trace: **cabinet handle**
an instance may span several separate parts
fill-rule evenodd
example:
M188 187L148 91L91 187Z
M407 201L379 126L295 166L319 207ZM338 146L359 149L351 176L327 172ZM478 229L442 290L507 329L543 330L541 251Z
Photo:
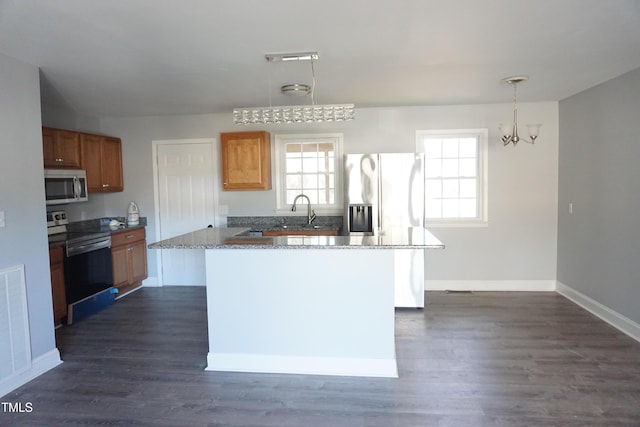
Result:
M63 159L61 158L56 158L55 161L58 162L63 162Z
M102 187L104 188L109 187L109 184L103 184Z
M134 235L130 234L131 235L127 235L126 238L129 239L134 237Z

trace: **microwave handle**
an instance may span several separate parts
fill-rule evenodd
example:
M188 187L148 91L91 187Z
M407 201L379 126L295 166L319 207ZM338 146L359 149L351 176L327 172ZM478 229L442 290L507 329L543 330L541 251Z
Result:
M74 197L75 199L79 199L80 195L81 195L80 182L79 178L76 176L74 176Z

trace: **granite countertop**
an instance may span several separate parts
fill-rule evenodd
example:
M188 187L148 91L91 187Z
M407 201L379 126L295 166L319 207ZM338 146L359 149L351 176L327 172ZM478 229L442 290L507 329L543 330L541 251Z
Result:
M66 232L49 235L48 240L50 247L64 245L70 240L92 236L98 237L101 236L111 235L115 233L146 227L146 218L142 219L139 225L129 226L124 223L120 226L116 227L110 227L106 221L96 220L81 221L76 223L72 223L67 226L68 231Z
M93 231L97 232L107 232L111 234L122 232L129 230L137 229L141 228L145 228L145 225L140 224L132 226L128 225L123 225L118 227L102 226L101 226Z
M227 228L207 228L147 245L149 249L406 249L443 249L445 245L426 229L418 227L401 228L390 230L383 234L371 236L278 236L274 237L254 236L249 234L251 228L245 227L231 227Z

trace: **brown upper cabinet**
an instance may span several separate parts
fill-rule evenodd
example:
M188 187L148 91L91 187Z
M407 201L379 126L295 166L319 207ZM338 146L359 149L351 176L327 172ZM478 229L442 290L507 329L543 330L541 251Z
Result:
M43 142L44 168L81 168L80 157L80 138L78 133L66 130L43 127L42 130Z
M121 142L119 138L82 133L80 134L81 148L81 162L82 168L86 170L88 191L91 193L102 192L119 192L123 191L123 183Z
M256 131L254 132L243 132L221 133L221 154L223 190L271 190L271 147L270 134L265 131Z
M120 139L113 137L68 130L43 127L42 130L44 161L44 168L55 168L86 169L88 190L91 193L102 192L123 192L122 152Z

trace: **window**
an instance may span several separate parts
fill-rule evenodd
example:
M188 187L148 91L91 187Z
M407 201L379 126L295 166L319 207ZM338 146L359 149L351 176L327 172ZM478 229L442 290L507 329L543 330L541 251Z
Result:
M321 211L341 211L342 201L341 180L342 134L316 134L314 135L276 135L276 148L278 152L278 177L276 185L279 209L289 209L297 195L304 194L308 196L314 209Z
M417 131L417 150L425 154L425 224L430 225L466 225L486 223L486 144L488 132L485 128L468 130L434 131Z

